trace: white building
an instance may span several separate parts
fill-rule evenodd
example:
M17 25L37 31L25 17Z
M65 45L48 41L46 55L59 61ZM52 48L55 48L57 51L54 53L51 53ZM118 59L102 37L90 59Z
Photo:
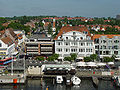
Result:
M17 35L18 39L18 45L24 42L25 42L26 38L27 39L25 35L25 31L23 30L14 30L14 33Z
M59 59L64 59L64 57L70 56L71 53L75 53L77 54L77 58L79 59L83 59L83 57L87 56L91 56L89 55L94 54L94 43L91 39L91 37L89 31L88 32L87 28L78 26L65 26L67 27L62 27L55 39L55 53L59 54L60 58L59 56Z
M4 58L5 57L10 57L11 53L15 52L15 44L10 37L4 37L6 38L2 38L0 41L0 57Z

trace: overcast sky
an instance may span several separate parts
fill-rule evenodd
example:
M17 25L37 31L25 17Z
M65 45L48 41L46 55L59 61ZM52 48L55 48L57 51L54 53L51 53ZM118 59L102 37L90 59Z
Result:
M37 16L42 15L49 15L66 16L77 16L94 17L114 17L117 15L115 14L120 14L120 0L0 0L0 16L19 16L28 15L26 16L35 15Z

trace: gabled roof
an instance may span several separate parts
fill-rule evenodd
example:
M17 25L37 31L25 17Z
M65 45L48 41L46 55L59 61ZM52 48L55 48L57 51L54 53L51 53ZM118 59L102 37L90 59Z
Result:
M13 30L12 28L9 28L5 30L8 30L13 37L17 36L16 35Z
M5 32L5 30L1 31L0 32L0 39L2 37Z
M87 28L86 27L76 26L65 26L61 28L58 34L54 39L54 40L58 40L56 39L64 33L66 33L72 31L77 31L81 32L86 31L88 32L88 36L90 36L90 34Z
M0 40L2 41L6 44L11 45L14 43L10 37L5 37Z
M120 36L120 35L118 35L110 34L112 35L108 34L96 34L91 38L94 40L101 37L102 36L106 36L108 38L113 38L115 36Z

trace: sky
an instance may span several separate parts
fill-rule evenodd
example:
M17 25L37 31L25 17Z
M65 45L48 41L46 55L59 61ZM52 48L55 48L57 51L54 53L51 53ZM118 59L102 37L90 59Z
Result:
M120 0L0 0L0 16L24 16L22 15L31 16L47 15L66 16L77 16L94 17L114 17L118 14L120 14Z

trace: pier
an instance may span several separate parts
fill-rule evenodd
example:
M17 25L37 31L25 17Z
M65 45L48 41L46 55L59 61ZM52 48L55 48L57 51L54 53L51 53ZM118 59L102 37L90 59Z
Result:
M26 81L26 76L20 75L3 75L1 76L0 77L0 84L24 84Z

